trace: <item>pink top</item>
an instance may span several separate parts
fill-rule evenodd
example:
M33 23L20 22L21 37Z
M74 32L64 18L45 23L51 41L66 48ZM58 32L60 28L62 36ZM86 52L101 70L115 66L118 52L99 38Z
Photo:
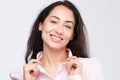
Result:
M39 80L103 80L103 79L100 63L94 58L78 58L82 64L83 65L81 74L72 76L69 76L67 72L66 67L67 62L65 62L61 64L60 65L58 69L55 77L53 78L49 75L41 65L38 65L38 66L40 70L40 76L36 79ZM14 72L10 74L10 76L11 80L23 80L23 78L22 71L20 72ZM37 55L37 59L43 58L42 57L42 52L39 52ZM72 56L72 54L70 50L68 50L69 52L69 56Z

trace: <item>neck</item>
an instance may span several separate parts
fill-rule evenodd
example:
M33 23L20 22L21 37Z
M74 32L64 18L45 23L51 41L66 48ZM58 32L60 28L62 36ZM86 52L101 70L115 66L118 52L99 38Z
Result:
M43 55L42 60L44 64L42 65L51 66L57 66L61 63L65 62L67 60L68 56L66 49L57 50L45 49L43 51Z

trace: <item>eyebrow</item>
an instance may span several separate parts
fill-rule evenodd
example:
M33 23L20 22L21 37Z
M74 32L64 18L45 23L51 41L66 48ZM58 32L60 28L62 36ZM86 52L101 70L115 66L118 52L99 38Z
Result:
M67 20L64 22L71 23L74 25L74 22L69 20ZM55 18L59 20L60 20L60 18L56 16L50 16Z
M51 16L50 18L54 17L55 18L59 20L60 20L60 18L56 16Z

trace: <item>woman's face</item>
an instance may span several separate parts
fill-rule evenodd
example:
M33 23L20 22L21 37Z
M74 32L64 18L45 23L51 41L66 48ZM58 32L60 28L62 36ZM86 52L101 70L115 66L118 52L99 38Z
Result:
M42 32L43 46L44 48L47 47L55 49L61 49L66 48L67 45L70 40L72 40L73 36L75 21L73 14L73 12L69 9L66 7L62 5L58 5L60 6L56 6L50 13L46 18L44 22L39 24L39 30L43 31Z

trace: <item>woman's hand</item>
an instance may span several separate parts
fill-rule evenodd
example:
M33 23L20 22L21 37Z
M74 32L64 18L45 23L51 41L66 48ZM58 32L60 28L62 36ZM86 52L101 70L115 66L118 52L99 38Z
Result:
M67 66L67 70L69 75L76 75L81 73L82 64L80 62L76 56L72 56L68 58L67 61L68 61Z
M41 64L38 60L34 59L31 60L27 63L29 64L24 65L23 71L24 69L24 75L23 76L24 80L36 80L36 76L37 78L40 73L38 66L40 64Z

